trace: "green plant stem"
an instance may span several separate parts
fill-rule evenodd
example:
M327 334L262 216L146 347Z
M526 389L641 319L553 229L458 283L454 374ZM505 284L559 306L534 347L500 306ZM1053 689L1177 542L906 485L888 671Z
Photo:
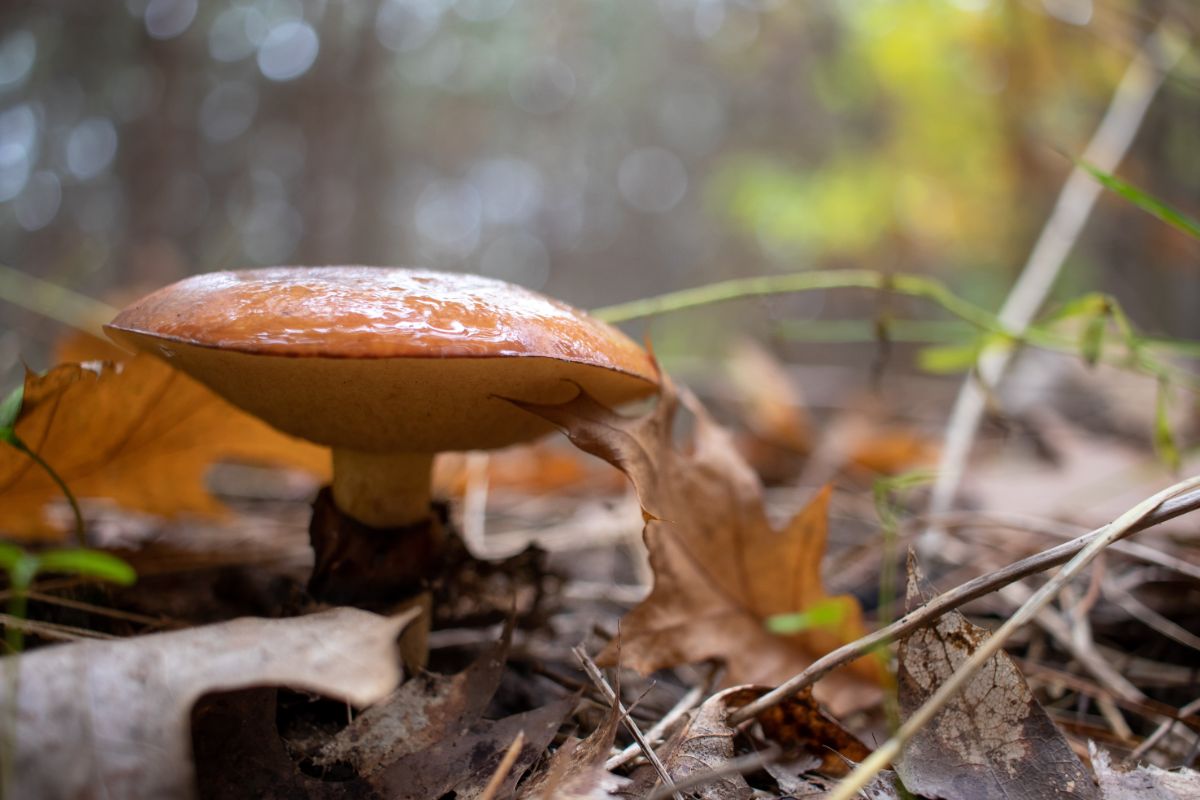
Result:
M1042 327L1029 325L1021 334L1003 323L997 315L955 294L942 282L923 276L906 273L889 274L872 270L852 269L848 270L821 270L729 280L595 309L591 315L607 322L616 323L744 299L819 290L858 288L892 293L929 300L960 319L996 337L998 344L1007 343L1011 346L1026 344L1057 352L1079 355L1078 339L1057 336ZM1104 363L1131 366L1154 377L1164 374L1194 389L1200 389L1200 378L1167 362L1155 358L1147 352L1147 345L1186 353L1200 347L1200 343L1180 343L1162 339L1144 339L1135 332L1122 311L1113 300L1112 317L1129 351L1127 356L1103 358Z
M619 322L740 299L818 290L858 288L892 292L931 300L956 316L983 329L999 333L1007 333L992 313L955 295L943 284L927 277L905 273L889 274L873 270L854 269L850 270L817 270L795 273L734 279L597 309L592 314L606 322Z
M86 545L85 530L83 517L76 498L64 481L52 467L35 451L24 443L22 439L14 433L9 433L5 438L13 447L24 453L48 474L64 494L72 510L75 524L75 536L77 543L81 546Z

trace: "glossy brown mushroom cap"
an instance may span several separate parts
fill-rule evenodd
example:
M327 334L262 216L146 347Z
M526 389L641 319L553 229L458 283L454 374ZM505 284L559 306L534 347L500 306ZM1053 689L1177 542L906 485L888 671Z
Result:
M616 405L654 392L659 378L650 356L621 332L567 305L521 287L474 275L373 267L301 267L213 273L190 277L157 291L123 310L106 329L117 343L159 355L245 409L285 431L327 445L365 450L422 452L497 447L537 436L548 430L545 424L499 398L555 403L572 397L577 383L605 403Z

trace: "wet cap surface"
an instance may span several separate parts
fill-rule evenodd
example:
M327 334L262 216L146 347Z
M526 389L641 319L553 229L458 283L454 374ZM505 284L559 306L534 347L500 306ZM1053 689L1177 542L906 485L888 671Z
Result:
M653 368L641 348L615 329L567 305L521 287L475 275L373 267L320 267L312 268L276 268L204 274L188 278L152 294L121 312L109 327L183 343L260 355L315 356L330 358L434 358L538 356L602 366L654 380Z
M191 277L153 293L123 310L106 330L120 344L164 358L240 407L288 433L323 444L366 451L431 452L500 447L550 432L548 422L509 403L505 398L540 403L565 402L582 389L611 407L653 394L660 380L652 358L620 331L562 303L517 286L473 275L372 267L304 267L223 272Z

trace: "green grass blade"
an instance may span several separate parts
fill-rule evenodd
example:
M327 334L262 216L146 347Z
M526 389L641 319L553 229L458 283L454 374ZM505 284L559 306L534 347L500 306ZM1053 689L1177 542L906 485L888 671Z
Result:
M39 554L40 572L52 572L94 578L122 585L131 585L136 579L136 572L128 563L108 553L89 549L79 549L52 550Z
M1086 171L1105 187L1122 197L1134 205L1193 238L1200 239L1200 222L1118 178L1082 160L1076 160L1077 165Z
M21 382L0 404L0 435L7 439L12 435L23 404L24 390L24 382Z

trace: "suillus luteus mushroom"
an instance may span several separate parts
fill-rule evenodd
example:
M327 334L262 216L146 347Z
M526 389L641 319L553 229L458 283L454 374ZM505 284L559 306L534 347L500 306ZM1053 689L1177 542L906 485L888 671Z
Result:
M106 329L117 343L158 355L240 407L281 430L332 448L333 480L315 504L312 531L316 562L310 588L320 599L371 606L413 597L432 568L440 548L442 523L431 504L430 487L433 456L442 451L496 448L534 438L551 430L547 423L506 400L552 403L568 400L581 388L610 406L652 394L658 385L657 369L643 349L616 329L562 303L521 287L474 275L378 267L294 267L211 273L190 277L155 292L121 311Z

